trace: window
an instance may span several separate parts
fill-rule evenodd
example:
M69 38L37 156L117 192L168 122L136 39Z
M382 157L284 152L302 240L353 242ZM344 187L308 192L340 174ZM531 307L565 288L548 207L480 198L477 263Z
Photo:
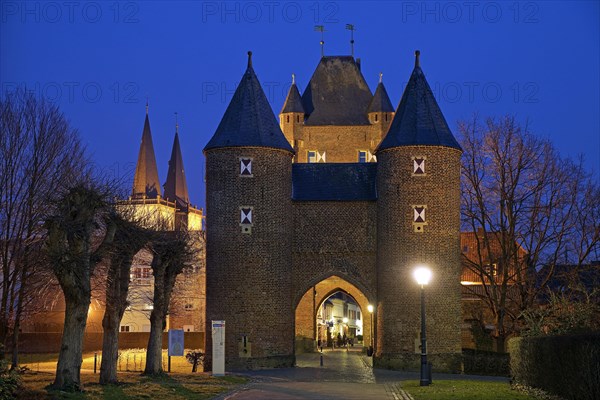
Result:
M466 245L462 247L464 248L462 249L463 253L467 253L469 251L469 247Z
M188 303L184 305L184 309L187 310L192 310L194 309L193 304L189 303Z
M241 220L240 224L245 225L252 225L252 217L253 217L252 213L253 207L247 207L242 206L240 209L241 214L240 215Z
M379 121L378 120L378 116L379 115L375 114L375 122Z
M491 276L496 276L498 271L496 262L491 264L488 264L484 265L484 272L487 274Z
M368 162L368 152L363 150L359 150L358 153L358 162L360 163L364 163Z
M120 331L123 332L130 332L130 326L126 325L123 325L120 327Z
M414 232L420 233L424 233L424 226L427 225L426 216L425 212L427 208L427 205L413 205L413 222Z
M326 162L326 152L319 153L321 152L314 150L309 150L307 153L307 162L310 163L317 163L322 162L322 163Z
M413 171L412 176L417 176L422 175L420 176L426 175L425 170L425 165L426 157L422 156L418 156L416 157L412 157L413 165Z
M149 285L151 282L152 274L152 270L150 267L143 266L139 267L133 267L131 271L130 278L132 280L137 284L142 285Z
M252 160L254 159L247 157L241 157L243 158L239 158L240 162L240 176L245 177L253 177L252 170Z
M358 311L355 313L357 314L356 317L357 320L361 320L361 313L362 312Z
M286 117L286 122L289 123L290 121L289 115L287 116Z
M297 120L298 124L300 121L300 117L301 116L297 115Z

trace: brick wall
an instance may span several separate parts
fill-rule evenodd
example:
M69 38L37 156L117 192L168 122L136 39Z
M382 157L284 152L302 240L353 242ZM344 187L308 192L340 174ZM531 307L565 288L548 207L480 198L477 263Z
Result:
M426 289L428 353L436 360L438 370L460 370L461 335L460 240L459 234L460 220L460 151L451 148L428 146L405 146L384 151L378 154L377 250L378 254L378 305L376 365L394 368L414 368L418 363L418 343L420 328L420 289L411 275L418 264L428 265L433 275L430 283ZM421 233L414 232L412 205L426 205L426 223ZM426 156L426 176L413 176L412 156Z
M292 265L291 256L292 229L291 182L291 152L264 148L224 148L211 150L206 153L206 185L207 189L206 228L207 241L206 262L206 310L208 367L211 361L211 320L226 320L226 368L254 368L292 365L294 361L293 352L294 322L291 294ZM240 224L240 206L253 206L253 224L250 234L242 232ZM252 157L252 177L240 177L240 157ZM245 334L251 345L247 357L241 357L239 343Z

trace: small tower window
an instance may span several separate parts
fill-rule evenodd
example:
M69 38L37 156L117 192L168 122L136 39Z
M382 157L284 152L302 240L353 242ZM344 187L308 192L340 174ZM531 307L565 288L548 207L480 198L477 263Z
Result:
M297 119L296 117L298 124L300 121L300 117L301 116L297 115Z
M248 157L241 157L239 158L240 162L240 176L245 177L253 177L252 170L252 163L253 159Z
M422 176L426 175L425 169L426 157L424 156L414 156L416 157L412 157L413 165L413 170L412 175L415 176Z
M413 205L413 222L414 232L421 233L424 231L424 226L427 225L426 214L427 205Z
M375 114L375 122L379 121L378 120L378 116L379 115Z
M242 231L242 233L251 233L251 229L253 224L253 207L251 206L240 206L240 224Z
M289 123L290 121L289 115L287 115L286 118L286 122Z

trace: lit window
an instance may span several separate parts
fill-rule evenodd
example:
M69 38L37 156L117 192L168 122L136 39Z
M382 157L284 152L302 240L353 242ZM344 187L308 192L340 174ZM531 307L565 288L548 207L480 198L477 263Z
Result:
M491 263L493 264L488 264L484 265L484 271L487 275L492 276L496 276L497 274L497 264L495 263Z

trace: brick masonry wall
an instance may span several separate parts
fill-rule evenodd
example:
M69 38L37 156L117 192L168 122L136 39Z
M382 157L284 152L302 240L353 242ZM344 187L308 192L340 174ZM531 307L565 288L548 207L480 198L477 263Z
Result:
M426 303L428 351L438 363L438 369L460 370L461 335L460 240L460 151L451 148L428 146L403 146L378 153L377 251L378 291L378 306L376 364L383 367L400 368L412 367L418 362L420 322L420 289L411 274L418 264L427 264L432 271L432 279L426 290ZM426 225L422 233L414 233L412 205L426 205ZM412 176L413 169L412 156L426 156L426 176Z
M206 228L207 241L206 262L206 324L208 365L212 355L211 320L226 320L226 368L252 368L293 365L294 318L291 297L292 264L291 255L292 232L291 177L291 152L264 148L221 148L206 152L206 185L207 189ZM253 225L251 234L242 233L240 222L240 206L253 206ZM252 177L240 177L240 157L252 157ZM247 336L250 346L249 357L240 357L239 344L243 335Z
M290 118L290 122L287 122L287 114L280 114L280 125L286 137L297 153L293 162L308 163L307 154L308 150L315 150L326 153L326 162L346 163L351 162L358 162L358 150L369 150L372 154L389 128L390 122L383 121L369 125L339 126L317 126L298 124L295 118Z

